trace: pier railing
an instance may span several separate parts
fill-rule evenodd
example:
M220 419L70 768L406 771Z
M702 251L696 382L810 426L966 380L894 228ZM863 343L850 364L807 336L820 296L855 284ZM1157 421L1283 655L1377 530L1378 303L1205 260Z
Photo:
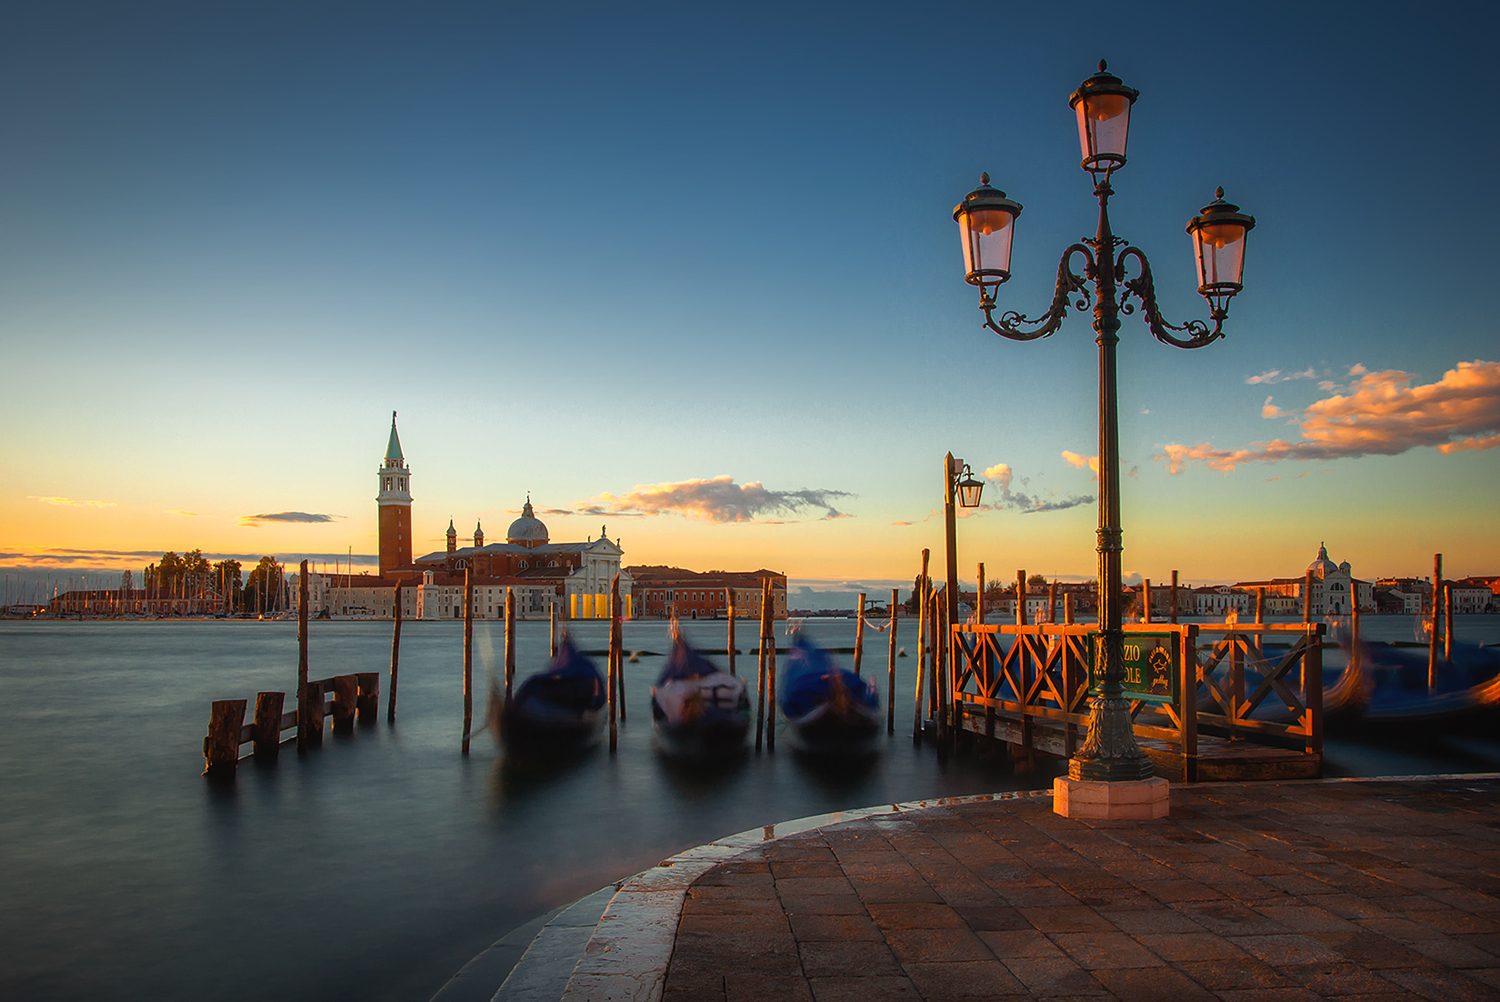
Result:
M1320 768L1322 748L1322 624L1147 624L1126 624L1126 693L1137 738L1159 766L1170 765L1183 781L1196 781L1205 747L1199 733L1223 740L1299 750ZM1097 626L1047 623L1031 625L955 625L951 632L950 718L956 727L1037 751L1069 758L1086 739ZM1286 638L1289 649L1267 648L1267 640Z

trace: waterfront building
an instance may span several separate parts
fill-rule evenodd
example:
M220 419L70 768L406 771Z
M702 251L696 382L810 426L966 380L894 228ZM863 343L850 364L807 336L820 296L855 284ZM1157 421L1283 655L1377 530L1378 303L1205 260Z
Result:
M729 572L717 570L700 572L674 567L652 565L629 567L635 601L635 617L693 619L726 617L728 590L733 589L736 618L760 618L763 582L768 579L772 582L772 617L785 620L787 613L787 576L764 568L747 572Z
M1355 602L1361 610L1375 610L1373 583L1353 578L1350 562L1334 564L1329 557L1325 545L1320 544L1318 555L1308 567L1311 578L1311 614L1316 617L1351 614ZM1256 589L1265 588L1269 607L1273 596L1283 600L1275 604L1280 608L1293 607L1288 612L1267 612L1275 615L1300 614L1304 600L1303 591L1308 579L1304 576L1295 578L1275 578L1267 580L1238 582L1233 587L1253 593Z

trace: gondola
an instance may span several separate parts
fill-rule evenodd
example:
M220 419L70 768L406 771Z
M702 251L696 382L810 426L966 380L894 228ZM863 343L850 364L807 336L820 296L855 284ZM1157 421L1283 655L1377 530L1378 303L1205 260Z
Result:
M1455 644L1449 658L1438 659L1430 682L1427 649L1361 641L1357 649L1361 687L1356 713L1358 720L1369 723L1394 723L1441 720L1478 713L1500 703L1500 652L1496 648L1467 644ZM1351 662L1355 652L1351 644Z
M652 715L657 742L662 751L675 757L687 759L722 758L742 750L750 722L750 707L745 681L716 667L681 638L677 636L652 693Z
M501 700L497 715L497 737L507 753L521 756L560 754L585 750L598 742L605 719L606 683L593 661L575 650L565 636L548 667L523 681L508 701Z
M824 650L814 645L799 633L791 643L778 699L781 712L788 722L792 746L795 750L812 756L837 758L869 756L877 752L884 722L875 685L851 671L839 668Z

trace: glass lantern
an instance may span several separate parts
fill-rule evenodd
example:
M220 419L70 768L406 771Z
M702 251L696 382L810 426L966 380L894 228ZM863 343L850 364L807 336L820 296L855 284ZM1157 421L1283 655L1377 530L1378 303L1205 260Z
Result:
M1021 204L1007 198L1004 192L990 186L988 174L982 174L980 187L969 193L953 212L954 219L960 226L966 281L977 286L997 286L1008 280L1015 220L1022 210Z
M1107 72L1107 64L1102 59L1099 64L1099 72L1082 83L1069 100L1077 115L1083 169L1093 172L1103 171L1107 175L1125 163L1130 111L1139 94L1137 90L1124 85L1120 78Z

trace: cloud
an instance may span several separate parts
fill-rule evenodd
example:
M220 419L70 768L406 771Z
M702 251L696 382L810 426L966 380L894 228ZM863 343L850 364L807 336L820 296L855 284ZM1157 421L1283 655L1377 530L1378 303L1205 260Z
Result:
M1010 510L1025 514L1062 510L1095 502L1095 497L1077 495L1058 499L1055 494L1048 498L1030 495L1012 490L1012 483L1017 481L1010 466L1004 462L985 470L986 479L994 481L1001 491L1000 500L987 503L981 506L989 510ZM1022 479L1018 482L1023 486L1029 484L1027 480Z
M54 548L28 552L0 554L0 559L14 561L13 566L25 568L76 568L81 566L85 569L130 567L137 570L143 563L157 562L168 548L128 550ZM302 559L319 562L347 564L350 556L345 552L324 553L273 554L279 561L291 565ZM204 552L203 556L210 561L237 560L243 564L254 565L264 554L254 553ZM352 554L355 565L375 565L378 561L377 554ZM176 548L174 552L182 553L191 548Z
M1060 454L1064 460L1074 467L1080 469L1087 468L1093 473L1093 479L1097 480L1099 475L1099 459L1097 455L1086 457L1070 451L1064 451Z
M911 521L897 521L892 523L891 522L892 526L909 526L915 523Z
M183 510L165 510L166 514L179 516L192 517L197 517L197 513Z
M1264 418L1273 418L1286 416L1286 412L1281 411L1280 408L1272 403L1273 397L1267 396L1262 406L1261 416Z
M266 524L297 523L328 523L342 517L328 514L299 512L295 511L283 511L285 512L266 513L240 516L239 524L243 526L258 526Z
M618 516L648 516L674 514L716 523L753 522L772 523L765 516L781 513L798 514L808 509L824 509L823 519L854 517L834 507L834 500L854 496L847 492L825 489L778 491L769 489L759 482L736 484L731 476L724 475L711 479L699 479L650 485L638 485L624 495L601 494L579 505L579 514Z
M113 502L94 500L82 500L56 496L27 496L31 499L54 506L104 508L117 507L117 503Z
M1155 459L1165 460L1172 475L1181 472L1189 463L1200 462L1225 474L1248 462L1329 460L1370 455L1398 455L1416 447L1435 447L1443 454L1500 447L1500 363L1477 360L1458 364L1435 383L1410 385L1415 375L1397 370L1370 372L1356 364L1349 373L1357 377L1348 390L1311 403L1299 417L1289 414L1302 433L1302 440L1261 442L1242 449L1221 449L1206 443L1190 446L1169 443Z
M1293 380L1304 380L1317 378L1318 374L1313 368L1309 368L1300 372L1286 373L1279 369L1269 370L1259 375L1247 377L1244 382L1249 385L1266 384L1273 384Z

